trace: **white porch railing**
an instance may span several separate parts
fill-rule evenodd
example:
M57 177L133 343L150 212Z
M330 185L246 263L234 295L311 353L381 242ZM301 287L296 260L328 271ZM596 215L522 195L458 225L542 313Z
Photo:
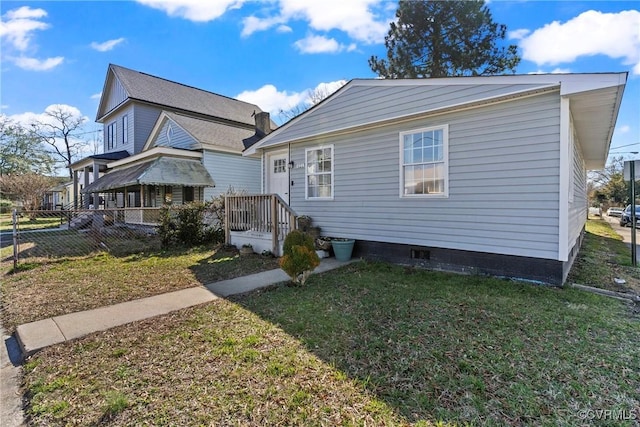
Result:
M271 234L272 252L277 255L280 242L288 233L296 228L296 213L276 194L259 194L257 195L225 195L225 235L226 243L231 244L231 231L252 231Z

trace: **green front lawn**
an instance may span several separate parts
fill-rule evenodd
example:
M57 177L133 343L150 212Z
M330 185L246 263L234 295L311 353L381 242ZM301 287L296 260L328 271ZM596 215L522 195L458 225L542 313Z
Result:
M620 237L605 220L598 218L590 218L586 224L586 234L580 251L567 281L571 283L575 283L603 288L616 291L633 292L640 295L640 269L631 266L630 250ZM621 278L627 282L623 285L615 285L614 278Z
M50 214L43 214L32 220L25 216L19 217L18 224L18 231L28 231L44 229L57 228L67 220L60 215L53 212ZM0 214L0 232L9 232L13 231L13 226L12 213Z
M633 420L611 420L613 413L640 417L640 358L638 352L640 321L629 306L622 302L571 289L550 288L481 277L430 272L379 263L360 263L310 278L306 287L278 286L117 328L43 350L24 365L30 425L305 425L429 425L435 422L481 425L590 425L597 411L612 411L602 425L633 425Z

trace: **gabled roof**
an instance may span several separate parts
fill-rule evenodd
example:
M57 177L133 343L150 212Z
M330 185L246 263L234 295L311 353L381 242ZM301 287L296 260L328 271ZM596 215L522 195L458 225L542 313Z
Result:
M221 123L219 121L195 117L177 113L163 111L156 124L144 149L150 148L150 143L161 129L165 120L169 119L179 126L193 138L199 145L194 149L204 149L228 151L235 152L239 154L245 149L243 140L254 135L254 130L229 124Z
M262 111L258 106L193 87L116 65L110 64L106 76L101 99L97 114L96 122L122 104L122 103L107 111L107 101L110 86L114 83L114 79L118 80L124 90L127 99L149 103L175 110L211 116L252 126L254 125L253 114Z
M596 73L592 74L551 74L474 77L459 77L424 79L353 79L325 100L280 127L246 150L244 155L254 155L258 150L316 139L322 136L341 134L384 125L389 123L408 120L550 91L558 91L560 96L570 100L574 122L588 169L604 167L628 73Z

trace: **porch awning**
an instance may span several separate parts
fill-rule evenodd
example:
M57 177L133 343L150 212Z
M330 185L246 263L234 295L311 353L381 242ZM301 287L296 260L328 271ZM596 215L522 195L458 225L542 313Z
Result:
M199 161L173 158L162 157L150 162L148 162L109 172L83 189L82 193L96 193L114 189L137 185L169 185L195 187L210 187L216 185L209 173Z

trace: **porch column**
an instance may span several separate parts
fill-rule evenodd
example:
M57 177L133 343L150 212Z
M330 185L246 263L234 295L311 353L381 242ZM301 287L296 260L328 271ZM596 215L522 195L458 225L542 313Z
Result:
M93 165L93 182L97 181L99 177L99 167L94 160ZM99 193L92 193L94 202L93 205L94 209L98 209L99 207Z
M89 167L85 167L83 170L84 180L84 187L82 188L86 188L89 184ZM83 198L83 209L87 209L89 208L90 200L90 195L87 193L83 193L87 196Z
M78 171L74 169L73 174L73 203L74 209L78 210L78 204L79 198L78 193L79 195L78 188Z

